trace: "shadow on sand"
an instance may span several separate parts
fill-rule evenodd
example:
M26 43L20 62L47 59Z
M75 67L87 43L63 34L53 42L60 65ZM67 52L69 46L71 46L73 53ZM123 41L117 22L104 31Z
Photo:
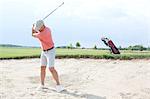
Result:
M75 97L76 99L80 98L91 99L106 99L105 95L104 97L103 97L91 94L84 93L77 91L63 90L65 91L60 92L59 94L67 95ZM38 93L39 92L44 92L46 94L47 93L56 92L57 93L55 89L51 88L45 88L45 89L38 91L34 91L29 94L32 95L32 96ZM30 88L27 89L31 89L29 90L34 89L35 89L35 87L33 88L34 87Z
M81 93L77 91L72 92L67 90L63 90L65 91L61 92L61 94L64 94L72 96L77 98L81 98L92 99L106 99L106 97L96 96L98 95L89 94Z

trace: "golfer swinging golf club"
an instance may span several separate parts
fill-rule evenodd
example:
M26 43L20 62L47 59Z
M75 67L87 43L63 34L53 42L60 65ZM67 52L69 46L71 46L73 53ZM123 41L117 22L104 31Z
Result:
M60 83L57 71L56 70L54 67L55 53L54 43L52 37L50 28L46 27L43 21L44 20L38 20L35 25L35 27L33 24L32 31L32 36L39 39L39 40L41 44L41 48L42 50L40 59L41 61L41 83L39 87L36 89L39 90L46 88L44 85L44 83L46 72L46 65L49 69L49 70L51 73L53 77L56 82L56 91L59 92L63 91L64 89Z

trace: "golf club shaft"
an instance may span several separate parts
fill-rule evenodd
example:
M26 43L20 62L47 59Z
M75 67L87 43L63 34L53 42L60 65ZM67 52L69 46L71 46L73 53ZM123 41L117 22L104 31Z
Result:
M44 20L55 11L64 4L64 2L56 8L50 13L41 20Z

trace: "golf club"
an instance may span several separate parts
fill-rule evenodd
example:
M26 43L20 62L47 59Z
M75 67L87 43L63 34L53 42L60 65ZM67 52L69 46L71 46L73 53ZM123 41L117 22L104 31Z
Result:
M42 19L43 21L50 15L60 7L64 4L64 2L56 8L51 12Z
M43 21L54 12L65 3L63 2L62 1L61 5L60 5L52 11L42 19ZM35 30L35 24L34 22L33 27Z

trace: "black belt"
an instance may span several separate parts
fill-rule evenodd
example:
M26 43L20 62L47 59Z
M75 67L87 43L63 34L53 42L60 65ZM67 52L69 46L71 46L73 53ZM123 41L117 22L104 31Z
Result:
M54 48L53 46L52 48L50 48L42 51L48 51Z

